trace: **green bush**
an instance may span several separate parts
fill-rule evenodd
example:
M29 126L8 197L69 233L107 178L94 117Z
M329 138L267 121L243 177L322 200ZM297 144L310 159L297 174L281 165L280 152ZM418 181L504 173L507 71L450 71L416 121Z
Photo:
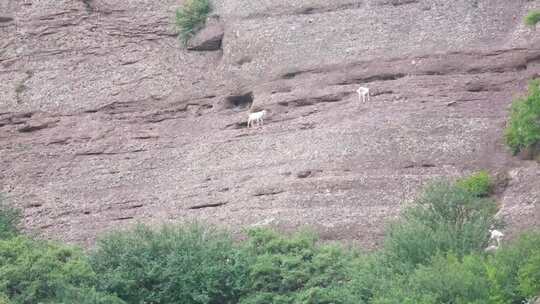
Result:
M518 99L513 102L509 121L505 133L506 142L514 154L518 153L523 149L532 147L540 142L540 80L533 80L529 87L529 94L527 97Z
M194 304L428 304L521 304L540 293L540 232L525 234L513 242L506 242L494 253L486 254L483 249L487 245L488 229L494 224L495 202L480 195L485 175L477 174L454 184L447 181L432 183L404 212L401 220L391 225L383 249L366 254L336 245L320 243L314 234L305 232L287 235L264 229L249 230L247 240L235 244L228 233L197 225L179 226L165 226L157 230L142 226L123 232L115 232L100 240L88 258L80 249L14 235L0 241L0 304L28 304L32 303L63 304L138 304L142 303L165 304L173 303Z
M527 298L531 298L540 295L540 251L531 254L525 262L519 270L519 286L521 294Z
M530 232L522 235L514 242L506 246L502 246L493 256L491 256L486 264L487 274L490 285L490 299L492 304L521 304L528 298L532 297L535 291L539 290L538 273L533 272L540 267L538 259L538 253L540 253L540 233L534 233Z
M436 254L453 252L459 257L475 252L481 252L488 241L488 229L496 223L494 216L496 212L496 203L491 199L479 197L467 190L445 181L441 181L429 185L421 196L414 201L413 205L405 210L401 220L391 225L385 239L384 254L390 263L401 273L410 271L420 264L427 264Z
M209 0L186 0L182 8L177 9L176 14L176 24L180 39L185 44L187 44L188 40L198 31L204 26L207 17L211 10L211 8Z
M245 248L246 254L249 258L249 278L245 295L239 303L247 304L283 303L314 304L324 304L359 303L350 287L356 263L357 255L334 245L316 245L317 238L313 234L307 233L300 233L290 236L281 236L272 231L257 229L249 232L249 239Z
M480 171L473 174L468 177L461 179L457 181L456 185L468 191L474 195L480 197L486 197L491 193L492 182L488 172L486 171Z
M19 223L20 219L20 211L7 205L3 200L0 195L0 240L3 239L12 237L18 234L18 231L17 227Z
M19 236L4 240L0 240L0 293L8 297L11 303L18 304L51 303L64 303L62 299L65 295L67 289L73 293L80 293L96 283L96 278L83 252L75 248L34 240ZM118 301L94 301L95 304L101 303L105 304L122 303Z
M429 265L420 266L411 273L406 280L398 280L394 287L388 290L383 290L375 298L373 303L380 304L420 303L425 304L454 303L454 304L483 303L489 304L489 285L486 276L482 258L478 255L469 255L462 258L450 254L447 256L435 256Z
M246 279L246 262L235 247L229 235L196 225L187 227L175 226L166 226L157 231L144 226L139 226L131 231L114 233L99 241L96 250L91 257L93 267L98 274L99 282L98 289L115 294L128 303L181 303L185 304L206 303L237 303Z
M525 24L529 26L535 26L539 21L540 23L540 11L536 10L532 11L530 11L525 18Z

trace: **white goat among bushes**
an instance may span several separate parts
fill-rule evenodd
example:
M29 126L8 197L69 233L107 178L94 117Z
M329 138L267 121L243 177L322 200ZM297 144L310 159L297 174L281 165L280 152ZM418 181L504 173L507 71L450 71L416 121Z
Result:
M497 230L490 230L490 241L493 240L495 240L497 244L497 247L500 246L500 243L504 235L501 231Z
M262 125L263 123L263 117L267 112L267 110L262 110L262 111L251 113L249 114L247 122L247 126L249 129L249 127L254 125L254 123L257 123L257 125Z
M359 98L360 102L369 102L369 88L365 87L360 87L357 91L358 95L359 93Z

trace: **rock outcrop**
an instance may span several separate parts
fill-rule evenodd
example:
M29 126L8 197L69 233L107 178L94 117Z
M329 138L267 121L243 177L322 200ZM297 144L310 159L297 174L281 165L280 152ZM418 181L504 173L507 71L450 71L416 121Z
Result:
M221 49L222 41L224 34L224 24L219 20L219 16L211 16L206 23L204 28L191 38L188 44L188 50L197 51L216 51Z
M14 19L0 24L0 192L24 209L26 227L45 236L91 246L98 233L138 222L157 223L173 221L205 220L239 231L248 226L273 225L286 230L311 225L326 239L352 239L367 247L378 245L385 227L431 178L459 176L481 168L509 176L508 186L499 193L502 211L515 231L540 224L540 167L535 161L522 161L510 155L502 139L510 101L525 92L529 79L540 74L540 41L537 32L524 26L521 19L529 9L540 6L540 1L506 0L323 1L319 0L219 0L213 4L223 23L222 52L192 52L181 48L173 30L173 15L181 1L59 1L10 0L0 4L0 15ZM268 118L262 128L245 129L248 109L270 109ZM371 102L360 104L355 90L360 85L371 88Z

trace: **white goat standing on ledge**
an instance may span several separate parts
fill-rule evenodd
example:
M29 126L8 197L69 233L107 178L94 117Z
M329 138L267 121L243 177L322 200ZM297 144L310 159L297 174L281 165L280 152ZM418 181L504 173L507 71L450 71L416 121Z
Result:
M267 112L266 110L262 110L262 111L251 113L249 114L247 122L247 125L248 129L251 125L253 128L254 123L257 123L257 125L262 125L263 123L263 117Z
M360 102L369 102L369 88L365 87L360 87L357 91L358 95L359 93L359 98Z

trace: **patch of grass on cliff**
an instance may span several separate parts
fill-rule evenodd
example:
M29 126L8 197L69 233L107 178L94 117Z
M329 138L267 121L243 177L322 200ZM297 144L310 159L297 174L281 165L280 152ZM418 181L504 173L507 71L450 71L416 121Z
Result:
M528 13L524 20L526 25L531 26L536 26L537 23L540 22L540 11L536 10L533 10Z
M176 14L176 24L180 40L186 45L190 38L194 36L204 25L207 17L211 10L210 0L186 0L183 7L177 9Z
M510 118L505 133L506 142L514 154L518 154L521 150L533 147L540 143L540 80L535 80L530 83L528 96L516 100L512 103Z
M487 197L491 191L492 185L492 181L490 176L488 172L483 170L473 174L469 176L458 180L456 184L457 186L462 188L468 191L474 195L478 197Z

